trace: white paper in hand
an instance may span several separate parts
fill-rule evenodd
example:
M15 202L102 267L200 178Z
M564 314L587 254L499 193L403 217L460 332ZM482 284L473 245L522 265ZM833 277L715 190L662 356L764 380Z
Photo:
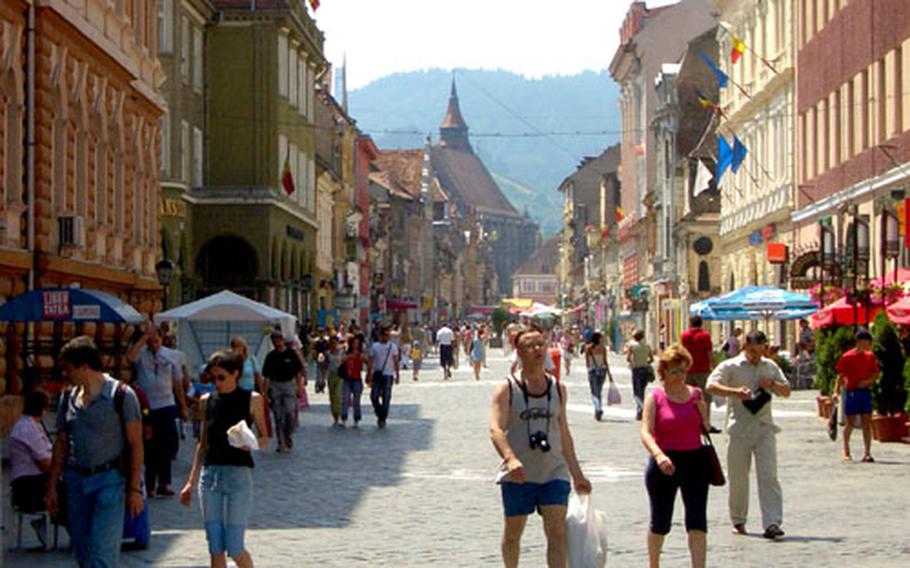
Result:
M251 450L259 450L258 441L246 421L242 420L227 430L227 434L229 443L232 447L241 448L245 446L249 446Z

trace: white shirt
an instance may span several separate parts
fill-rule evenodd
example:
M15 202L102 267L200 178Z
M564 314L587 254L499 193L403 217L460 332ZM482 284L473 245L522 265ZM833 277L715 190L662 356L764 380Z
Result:
M454 341L454 333L448 326L444 326L438 330L436 335L437 343L441 345L451 345Z
M707 380L707 385L716 384L736 389L742 386L746 386L753 392L757 391L759 380L768 379L781 384L789 384L777 364L766 358L762 358L757 365L751 364L746 358L745 353L722 362L712 371ZM734 434L741 433L760 424L772 426L776 433L780 429L774 425L771 410L771 401L765 404L758 412L754 414L742 404L742 400L734 396L729 397L731 403L727 405L727 429L729 433Z
M369 352L372 362L372 371L376 372L381 370L383 375L388 376L395 376L395 360L399 355L399 351L397 346L391 343L383 343L375 342L370 347Z

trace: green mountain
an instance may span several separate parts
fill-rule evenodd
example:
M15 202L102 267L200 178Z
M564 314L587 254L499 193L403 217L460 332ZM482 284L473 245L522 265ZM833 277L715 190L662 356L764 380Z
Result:
M528 79L509 71L457 70L454 74L462 113L467 124L473 148L486 165L504 193L519 211L527 210L540 224L545 238L561 228L562 203L557 189L562 180L571 175L583 157L597 155L619 139L618 87L606 72L591 71L569 76L550 76L539 79ZM434 69L387 76L349 93L349 110L361 129L381 148L420 148L427 134L437 141L438 127L446 112L453 72Z

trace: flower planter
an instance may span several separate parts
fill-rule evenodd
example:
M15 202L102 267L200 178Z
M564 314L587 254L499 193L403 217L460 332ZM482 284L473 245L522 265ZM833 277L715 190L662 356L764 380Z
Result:
M874 415L872 418L873 432L875 439L880 442L901 442L903 438L908 436L908 430L905 416L897 415L890 415L886 416Z
M831 397L825 396L818 396L816 400L818 407L818 416L823 419L828 419L831 414L833 403Z

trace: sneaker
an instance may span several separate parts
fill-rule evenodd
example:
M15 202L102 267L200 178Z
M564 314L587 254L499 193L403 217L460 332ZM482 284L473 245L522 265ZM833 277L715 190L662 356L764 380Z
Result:
M743 523L737 523L732 526L731 532L735 535L747 535L746 531L745 526Z
M785 533L777 525L773 524L767 527L763 535L764 538L772 540L778 540L782 538Z
M42 516L36 519L32 520L30 524L35 532L36 536L40 543L42 548L47 548L47 529L45 517Z

